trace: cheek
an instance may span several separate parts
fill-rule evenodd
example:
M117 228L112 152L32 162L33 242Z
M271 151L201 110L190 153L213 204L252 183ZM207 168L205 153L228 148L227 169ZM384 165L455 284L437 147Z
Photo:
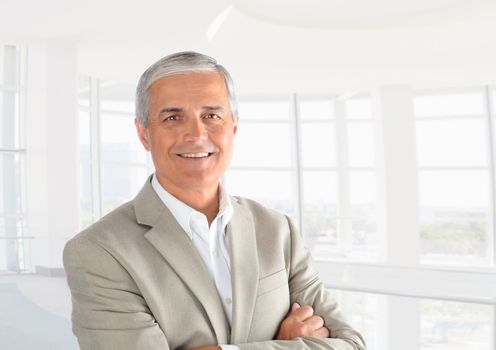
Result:
M163 156L168 154L172 145L171 144L170 140L172 139L166 135L162 133L157 133L155 134L154 134L150 144L152 153L154 153L151 155L159 156L163 157Z
M233 136L230 136L229 138L225 140L224 147L224 152L227 159L229 162L231 159L233 154L233 150L234 140Z

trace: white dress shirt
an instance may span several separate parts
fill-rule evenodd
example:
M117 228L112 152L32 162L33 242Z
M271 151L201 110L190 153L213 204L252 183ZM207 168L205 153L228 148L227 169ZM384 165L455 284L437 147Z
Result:
M211 277L215 284L230 326L232 326L232 304L233 306L230 261L229 248L229 244L225 229L233 214L233 207L229 197L223 188L222 184L219 182L219 211L209 228L207 217L202 213L197 211L175 197L165 190L160 184L154 174L152 181L152 186L157 194L170 211L176 220L191 240L194 246L207 267ZM239 347L232 345L218 345L224 350L239 350Z

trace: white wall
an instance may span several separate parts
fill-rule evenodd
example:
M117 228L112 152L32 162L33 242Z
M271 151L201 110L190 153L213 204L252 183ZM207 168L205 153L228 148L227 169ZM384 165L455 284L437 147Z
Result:
M50 268L62 268L62 250L66 240L78 231L78 171L76 95L77 79L76 49L73 43L60 41L40 41L30 44L28 48L26 106L26 191L28 234L35 237L31 248L32 256L31 260L32 267L39 266Z

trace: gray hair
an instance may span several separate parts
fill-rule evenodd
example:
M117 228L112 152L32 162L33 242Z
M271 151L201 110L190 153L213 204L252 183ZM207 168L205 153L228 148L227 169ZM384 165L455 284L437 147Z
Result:
M228 71L214 59L206 55L191 51L186 51L169 55L156 62L147 69L141 76L138 83L136 91L136 116L141 122L144 127L148 127L148 119L150 100L148 91L152 84L161 78L178 74L198 72L218 72L223 78L227 89L229 102L233 120L238 114L237 103L234 90L234 85L231 77Z

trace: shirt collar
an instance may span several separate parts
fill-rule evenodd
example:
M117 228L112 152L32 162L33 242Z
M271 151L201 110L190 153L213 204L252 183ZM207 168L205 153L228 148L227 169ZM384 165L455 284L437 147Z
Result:
M152 177L151 183L154 190L162 201L171 212L174 217L181 227L192 240L191 219L194 214L205 215L197 211L175 197L171 194L159 183L155 174ZM225 228L233 215L233 207L230 199L221 182L219 185L219 211L216 217L218 220L218 225L221 225L222 231L225 235Z

